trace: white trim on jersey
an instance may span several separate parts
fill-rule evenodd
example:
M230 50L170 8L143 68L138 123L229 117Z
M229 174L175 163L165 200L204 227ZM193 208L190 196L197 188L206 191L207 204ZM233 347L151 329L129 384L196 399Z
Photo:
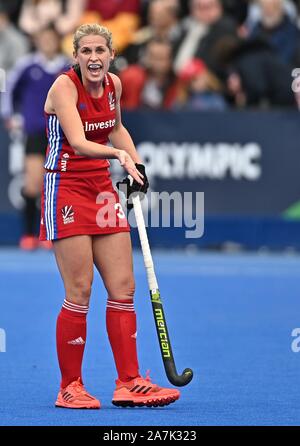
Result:
M55 198L56 178L58 174L56 173L46 173L45 176L45 212L44 210L45 215L46 235L47 240L53 240L55 237L55 229L54 220L56 211L55 206L56 208Z
M45 164L45 168L50 170L54 169L59 156L61 144L62 144L62 136L60 130L60 124L58 119L55 115L51 115L48 122L49 136L49 153Z

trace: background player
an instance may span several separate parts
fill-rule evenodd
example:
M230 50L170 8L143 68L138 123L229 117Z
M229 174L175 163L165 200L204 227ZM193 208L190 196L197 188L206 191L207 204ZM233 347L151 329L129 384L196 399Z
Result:
M7 93L3 97L2 112L9 130L13 131L22 126L25 133L25 144L24 183L22 194L25 202L23 213L24 224L22 237L20 241L20 248L27 250L31 250L41 246L45 248L51 247L51 243L47 242L39 243L37 235L38 227L37 223L38 215L37 203L42 188L44 156L47 143L43 108L48 91L57 76L71 63L60 51L60 37L53 28L49 27L38 33L34 38L34 43L36 50L20 59L8 77ZM15 118L16 113L21 115L21 120Z

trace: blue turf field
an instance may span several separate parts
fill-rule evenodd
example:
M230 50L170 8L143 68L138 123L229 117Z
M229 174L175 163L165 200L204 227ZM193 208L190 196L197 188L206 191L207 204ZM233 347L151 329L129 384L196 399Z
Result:
M64 294L52 254L44 253L25 254L15 250L1 250L0 255L0 294L1 298L0 327L6 330L7 352L0 354L0 425L138 425L300 425L300 353L294 353L291 348L293 328L300 327L300 257L279 255L272 256L251 254L243 255L155 253L154 259L178 370L188 367L194 368L195 376L191 384L182 390L182 397L178 402L165 408L147 409L120 409L111 405L115 373L113 362L105 330L105 293L99 279L95 280L89 317L88 338L84 363L85 384L89 391L101 399L102 409L98 411L55 409L53 405L58 390L59 376L55 348L55 322ZM141 369L144 374L149 367L155 382L167 385L160 357L145 274L141 256L135 253L135 268L137 285L136 304L139 325L138 338Z

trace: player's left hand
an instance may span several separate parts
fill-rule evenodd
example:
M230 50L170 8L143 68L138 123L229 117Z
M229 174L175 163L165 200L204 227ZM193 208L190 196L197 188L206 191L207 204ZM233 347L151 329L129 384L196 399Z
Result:
M137 170L143 175L143 184L140 184L129 175L121 181L116 183L116 187L120 190L125 193L126 199L126 204L128 209L131 209L133 207L132 200L132 194L134 195L138 194L142 200L146 194L149 186L149 182L145 170L145 165L136 163L135 165Z

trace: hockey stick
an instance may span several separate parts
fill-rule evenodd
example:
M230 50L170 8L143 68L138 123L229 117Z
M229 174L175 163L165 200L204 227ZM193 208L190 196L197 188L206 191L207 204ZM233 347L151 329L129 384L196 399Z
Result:
M185 386L193 379L193 372L190 368L186 368L181 375L178 375L175 364L166 322L159 290L154 268L151 252L149 244L139 196L132 197L132 199L140 240L147 276L153 312L163 363L168 380L175 386Z

